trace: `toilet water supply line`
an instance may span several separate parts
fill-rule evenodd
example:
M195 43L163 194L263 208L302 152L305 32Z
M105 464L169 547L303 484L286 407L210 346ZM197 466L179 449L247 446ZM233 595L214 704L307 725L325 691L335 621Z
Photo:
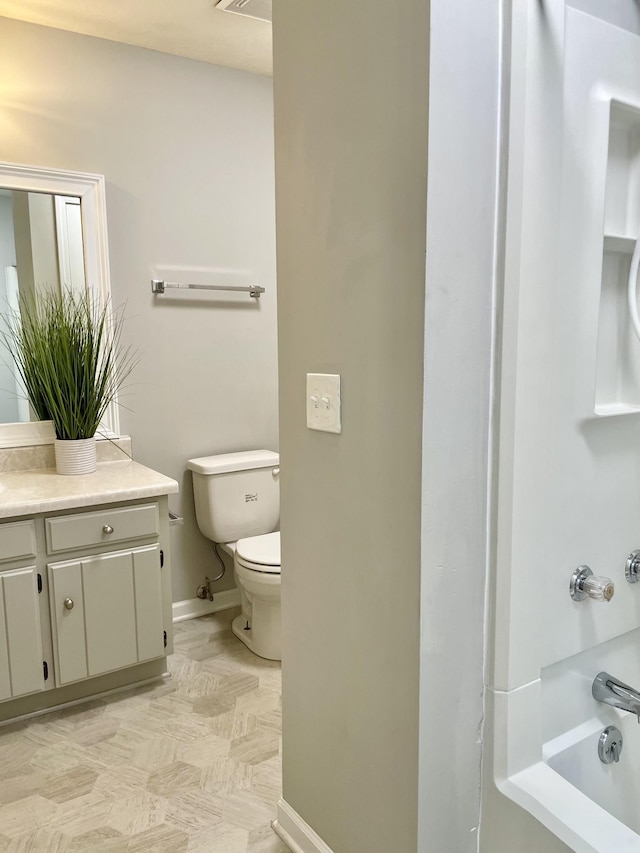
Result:
M196 593L197 598L212 601L214 597L211 588L211 584L217 582L224 576L226 569L225 565L218 550L217 542L212 543L215 555L221 567L221 571L215 578L211 579L205 576L205 583L199 586Z
M631 260L628 287L628 304L633 330L640 341L640 317L638 311L637 289L638 281L638 272L640 264L640 236L636 241Z

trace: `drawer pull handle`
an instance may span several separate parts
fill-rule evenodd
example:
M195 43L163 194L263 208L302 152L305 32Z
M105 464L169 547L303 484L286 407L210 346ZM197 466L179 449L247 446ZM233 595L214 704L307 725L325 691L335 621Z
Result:
M72 610L74 606L74 600L70 598L66 598L64 601L64 605L65 609L70 610Z
M104 534L111 534L114 532L114 528L110 525L109 524L105 524L102 529Z

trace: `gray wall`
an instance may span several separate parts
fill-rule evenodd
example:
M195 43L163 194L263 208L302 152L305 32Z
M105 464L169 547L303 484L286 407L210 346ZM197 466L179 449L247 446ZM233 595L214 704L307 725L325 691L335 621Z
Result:
M208 542L196 530L189 477L184 472L189 457L247 448L278 448L272 80L102 40L0 18L0 79L3 83L0 105L0 160L105 174L106 180L112 290L116 306L126 302L126 341L139 348L142 358L120 418L123 431L132 435L135 459L179 480L182 495L171 499L172 508L185 516L185 527L173 528L174 600L192 598L205 573L216 571ZM246 297L219 300L191 295L152 297L149 284L156 266L239 268L247 270L268 290L258 306ZM229 574L221 586L234 585Z
M283 630L283 770L284 800L338 853L415 853L417 841L421 451L427 142L428 4L420 0L363 6L332 0L313 4L279 0L274 9L274 85L275 89L282 485ZM305 372L336 372L342 376L343 428L341 436L309 431L305 420Z

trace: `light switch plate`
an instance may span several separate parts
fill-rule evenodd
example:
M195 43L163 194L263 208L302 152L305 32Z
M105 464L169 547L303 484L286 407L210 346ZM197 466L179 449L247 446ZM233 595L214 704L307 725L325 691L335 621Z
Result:
M307 395L306 399L307 425L309 429L324 431L334 433L341 434L341 414L340 375L324 374L307 374Z

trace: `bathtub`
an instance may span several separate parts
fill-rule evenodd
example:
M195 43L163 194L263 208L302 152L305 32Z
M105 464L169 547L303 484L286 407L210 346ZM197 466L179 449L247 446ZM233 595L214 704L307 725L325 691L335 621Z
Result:
M494 756L496 785L501 792L528 812L572 850L583 853L640 853L640 728L634 715L595 702L590 696L591 671L599 671L589 663L587 676L572 664L571 673L563 663L562 692L558 692L559 681L553 673L545 693L540 681L495 697L496 751ZM623 735L623 749L618 763L603 764L598 757L598 743L601 732L609 725L615 725ZM583 720L573 727L566 723L572 719ZM533 737L533 732L541 732L541 738ZM626 656L630 655L631 649L627 645ZM540 853L545 850L541 839Z
M640 729L635 716L624 712L608 714L607 724L617 726L623 736L623 749L618 763L603 764L598 757L598 741L603 728L602 719L595 718L544 745L543 750L544 759L548 766L617 821L623 824L637 835L636 844L640 850Z

